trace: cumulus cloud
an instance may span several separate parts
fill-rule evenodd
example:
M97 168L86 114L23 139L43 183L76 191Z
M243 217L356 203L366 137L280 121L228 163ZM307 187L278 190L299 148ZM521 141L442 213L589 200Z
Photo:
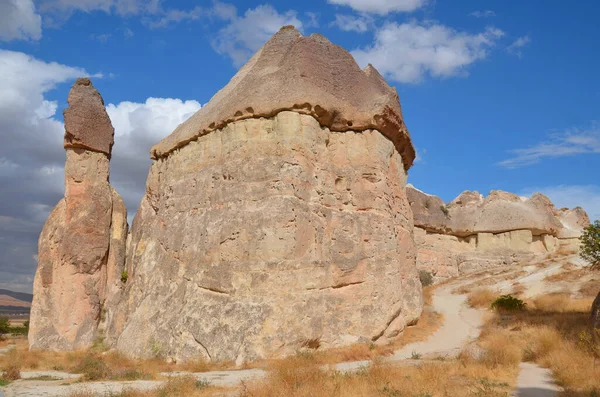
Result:
M600 185L559 185L555 186L546 186L526 188L521 191L518 195L530 197L534 192L540 192L550 198L557 208L564 208L562 207L572 208L580 206L587 212L591 220L600 220Z
M145 103L123 102L116 104L108 104L107 110L115 130L115 141L111 163L111 183L124 199L128 210L130 221L136 210L145 191L145 184L151 162L149 153L152 146L172 132L176 127L200 109L200 103L194 100L183 101L179 99L163 98L148 98Z
M41 16L37 14L33 0L4 0L0 2L0 40L6 41L15 40L38 40L42 37Z
M329 3L339 5L348 6L357 11L362 12L384 15L394 12L412 12L424 6L429 0L328 0Z
M58 102L45 100L44 94L60 84L88 74L85 70L56 63L47 63L22 53L0 50L0 138L3 142L0 146L0 199L0 250L2 254L0 261L0 279L7 283L14 282L19 289L33 274L37 265L33 257L37 252L37 239L43 222L51 209L63 194L63 169L65 156L62 144L64 130L61 122L53 118L58 106Z
M375 33L375 42L369 47L352 51L353 56L361 66L365 66L369 63L373 64L381 73L393 80L404 83L417 83L423 80L425 76L440 77L447 77L459 75L466 75L468 66L487 57L490 49L504 33L499 29L491 27L486 28L483 32L475 34L460 32L446 26L434 23L428 23L420 24L414 21L409 23L387 23Z
M488 10L478 10L470 13L469 16L472 16L478 18L482 18L495 17L496 15L494 11Z
M0 147L0 224L0 287L30 292L32 279L36 268L37 240L43 224L51 210L64 194L64 168L65 154L63 146L64 127L57 114L59 102L46 100L46 94L62 84L70 84L78 77L89 75L84 69L56 63L49 63L19 52L0 50L0 139L2 143ZM179 124L201 107L197 101L182 101L178 99L150 98L143 103L125 102L107 105L107 110L113 121L116 136L111 165L111 182L125 199L130 215L135 212L145 189L145 183L150 163L149 150L152 145L171 132Z
M373 22L373 18L366 15L359 16L336 14L336 18L335 21L331 22L329 26L336 26L340 29L344 31L353 31L361 33L366 32L369 28L369 27Z
M538 163L545 158L554 158L570 156L582 154L596 154L600 153L600 126L594 125L587 129L579 129L575 128L559 134L552 134L544 141L536 144L527 148L517 149L512 150L513 157L511 157L498 163L498 165L508 168L517 168Z
M507 51L510 53L519 57L522 57L522 48L528 45L531 41L530 37L528 36L522 36L518 38L515 41L507 47Z
M297 17L296 11L291 10L280 14L271 5L262 5L252 9L247 10L243 16L233 16L228 24L218 32L212 43L213 48L219 53L229 56L237 67L241 66L275 33L283 26L288 25L294 25L297 29L302 29L302 23Z

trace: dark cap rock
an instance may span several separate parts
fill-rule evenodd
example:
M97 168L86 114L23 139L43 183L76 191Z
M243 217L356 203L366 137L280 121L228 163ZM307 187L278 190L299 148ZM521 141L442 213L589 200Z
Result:
M67 100L70 106L63 112L65 127L64 148L79 148L104 153L110 156L112 147L114 142L114 129L105 108L103 99L92 83L89 78L78 78L70 90Z

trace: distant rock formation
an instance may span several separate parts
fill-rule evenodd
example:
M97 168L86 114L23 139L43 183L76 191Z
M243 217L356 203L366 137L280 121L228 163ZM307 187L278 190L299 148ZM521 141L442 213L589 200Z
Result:
M29 341L32 349L56 350L71 350L89 348L94 342L102 316L102 308L112 286L117 283L124 261L124 248L127 235L126 212L122 199L109 183L109 159L113 142L114 131L105 109L103 100L88 78L80 78L72 87L68 97L69 107L64 113L66 131L64 145L66 152L65 177L65 196L52 211L42 230L38 247L38 266L34 283L34 297L31 310Z
M583 228L589 224L589 219L583 208L567 209L556 209L548 197L538 193L529 198L520 197L511 193L500 191L493 191L485 198L477 192L465 191L447 205L438 197L427 194L408 184L406 190L414 217L415 231L415 240L418 247L417 266L421 269L431 272L437 281L486 268L509 264L531 258L535 255L556 252L560 247L564 251L576 252L579 246L579 238Z

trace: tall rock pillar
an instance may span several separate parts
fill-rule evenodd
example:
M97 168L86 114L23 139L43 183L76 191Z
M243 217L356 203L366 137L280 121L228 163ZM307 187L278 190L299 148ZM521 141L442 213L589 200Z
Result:
M117 283L123 264L125 242L127 233L126 212L122 199L109 183L109 164L114 135L114 130L105 109L103 99L88 78L80 78L75 82L68 96L69 108L64 111L65 127L64 147L66 151L65 178L65 196L52 211L42 230L38 245L38 266L34 283L34 299L32 304L29 341L31 349L66 350L84 349L91 346L96 338L107 289Z

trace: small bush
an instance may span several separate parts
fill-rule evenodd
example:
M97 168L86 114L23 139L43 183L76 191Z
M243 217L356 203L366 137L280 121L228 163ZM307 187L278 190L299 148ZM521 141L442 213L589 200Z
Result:
M440 208L440 209L444 214L447 218L450 218L450 214L448 209L445 205L441 205Z
M495 310L513 311L522 310L526 308L526 303L519 299L511 295L502 295L491 303L491 308Z
M20 365L17 363L11 363L3 369L2 378L6 381L12 381L17 380L21 378L20 369Z
M127 270L123 270L121 274L121 275L120 279L122 283L126 283L128 279L128 274Z
M110 378L111 372L110 368L100 358L93 355L88 355L83 358L79 364L75 369L75 372L82 374L85 380L93 381Z
M593 268L600 268L600 220L597 220L585 228L581 237L580 256L585 260L591 264Z
M6 317L0 317L0 335L7 334L10 332L10 328L9 319Z
M433 277L432 273L424 270L419 270L419 278L421 282L422 286L428 286L432 285L434 280Z

